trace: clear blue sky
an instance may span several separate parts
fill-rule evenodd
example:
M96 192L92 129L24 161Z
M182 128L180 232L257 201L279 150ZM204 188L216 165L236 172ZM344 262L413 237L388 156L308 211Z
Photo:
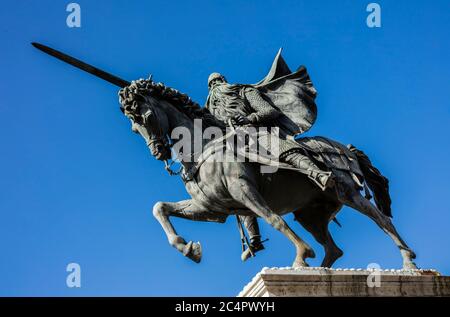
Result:
M382 8L382 28L370 30L366 25L366 6L370 1L100 1L78 1L82 10L82 28L72 30L65 25L67 1L10 1L3 3L0 13L0 67L1 71L0 102L1 173L0 180L0 295L235 295L263 266L289 266L294 258L294 249L282 235L261 221L263 236L270 238L265 251L246 263L241 263L239 237L234 217L222 225L173 220L183 237L202 242L204 255L201 265L190 262L169 245L160 226L152 216L151 209L155 201L178 201L188 197L180 179L168 176L161 163L151 157L141 139L131 132L129 123L119 110L117 88L41 53L29 44L37 41L59 49L130 80L154 74L154 78L187 93L202 104L207 94L206 76L213 71L223 72L231 82L253 83L264 77L278 48L284 46L284 57L293 70L302 63L307 66L318 92L319 119L308 135L321 135L362 148L391 181L394 221L403 237L416 252L418 265L450 274L449 152L450 100L449 77L449 1L378 1ZM384 268L400 268L400 254L390 239L372 221L345 207L338 217L344 228L330 224L332 234L346 255L335 263L337 267L365 267L374 261ZM67 289L65 266L71 262L80 263L82 271L82 288ZM287 215L286 219L298 233L314 246L318 257L310 264L319 266L323 252L321 247Z

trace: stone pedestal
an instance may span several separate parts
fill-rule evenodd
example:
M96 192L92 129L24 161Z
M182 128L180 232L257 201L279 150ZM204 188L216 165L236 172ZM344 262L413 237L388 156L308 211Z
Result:
M372 269L368 270L352 269L304 268L300 269L286 268L263 268L253 279L237 296L242 297L289 297L341 296L365 296L450 296L450 276L443 276L435 270L413 270L409 271L399 270L380 270Z

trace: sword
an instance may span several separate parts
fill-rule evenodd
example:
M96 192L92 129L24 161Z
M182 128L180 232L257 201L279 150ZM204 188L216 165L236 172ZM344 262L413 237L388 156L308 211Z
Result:
M102 70L86 63L82 61L56 50L42 44L34 42L30 43L36 48L52 56L73 66L91 74L102 79L111 83L121 88L123 88L132 84L129 82Z

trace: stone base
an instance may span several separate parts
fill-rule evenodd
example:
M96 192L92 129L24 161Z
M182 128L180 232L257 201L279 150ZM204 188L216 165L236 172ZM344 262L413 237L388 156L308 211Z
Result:
M354 296L364 297L377 296L450 296L450 276L443 276L435 270L383 270L371 269L367 270L357 269L338 269L316 268L311 267L299 269L287 268L265 268L255 276L251 282L239 293L238 297L313 297L320 296L324 297L337 296L343 297Z

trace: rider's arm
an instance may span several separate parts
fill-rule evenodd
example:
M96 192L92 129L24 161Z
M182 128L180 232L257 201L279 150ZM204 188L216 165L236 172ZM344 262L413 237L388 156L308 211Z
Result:
M280 115L280 112L276 109L267 101L263 98L258 90L254 88L246 88L244 93L246 98L254 112L247 116L250 122L256 124L262 124L270 121L276 118Z

